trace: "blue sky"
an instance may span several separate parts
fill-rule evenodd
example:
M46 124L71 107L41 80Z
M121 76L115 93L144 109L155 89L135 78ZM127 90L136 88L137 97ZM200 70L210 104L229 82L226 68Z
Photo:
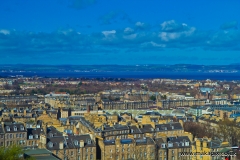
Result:
M199 1L185 0L181 1L177 0L97 0L34 0L12 0L1 2L0 9L0 50L1 64L84 64L129 64L177 64L181 63L194 64L225 64L240 63L240 33L239 29L240 15L240 0L215 0L209 1L205 0Z

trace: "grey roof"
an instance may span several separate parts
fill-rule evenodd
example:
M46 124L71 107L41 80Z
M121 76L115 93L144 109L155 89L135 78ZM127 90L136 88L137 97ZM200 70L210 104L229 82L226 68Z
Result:
M142 139L141 138L135 139L136 145L143 145L154 144L154 143L153 139L149 137L146 137Z
M173 130L182 130L183 129L182 125L178 122L170 122L172 123L162 124L157 124L155 127L156 131L160 131Z
M40 139L40 134L44 134L44 132L42 128L28 128L27 131L27 139L29 139L29 135L33 135L33 139ZM37 137L34 135L39 135Z
M25 128L23 123L18 123L12 122L14 123L10 122L5 122L4 125L4 129L5 133L13 133L22 132L26 132L26 128Z
M52 150L59 150L60 148L60 144L62 141L63 145L63 148L70 149L80 148L80 142L82 139L84 143L84 147L96 147L96 145L91 139L90 135L71 135L73 136L68 136L66 137L62 136L47 138L47 149ZM52 146L50 145L51 143L52 145Z

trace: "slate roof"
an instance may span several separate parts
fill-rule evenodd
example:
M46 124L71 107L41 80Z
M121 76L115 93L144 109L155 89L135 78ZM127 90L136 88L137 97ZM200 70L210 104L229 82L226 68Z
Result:
M68 136L66 137L62 136L54 137L47 138L47 149L50 150L59 150L60 146L59 144L62 142L63 144L63 148L67 149L71 149L80 148L80 141L83 140L84 142L84 147L96 147L96 145L91 139L90 135L76 135L78 136L73 135L72 136ZM52 143L52 147L51 145Z
M14 123L9 122L5 122L4 125L4 129L5 133L13 133L22 132L26 132L26 128L25 128L23 123L18 123L12 122Z
M29 135L33 135L33 139L40 139L40 135L43 134L44 134L44 132L42 128L28 128L27 131L27 139L29 139ZM37 138L36 136L37 134Z

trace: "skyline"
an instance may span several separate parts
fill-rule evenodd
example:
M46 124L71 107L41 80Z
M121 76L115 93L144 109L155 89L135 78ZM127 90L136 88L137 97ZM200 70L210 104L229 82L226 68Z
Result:
M2 2L0 9L0 48L1 64L49 64L60 65L65 64L88 65L104 65L112 64L125 65L158 64L178 64L182 63L187 64L219 65L226 64L239 63L240 37L239 24L240 18L239 1L209 1L194 2L187 0L182 3L176 0L166 1L121 1L117 0L113 1L105 0L71 0L35 1L25 0L21 2L15 0Z

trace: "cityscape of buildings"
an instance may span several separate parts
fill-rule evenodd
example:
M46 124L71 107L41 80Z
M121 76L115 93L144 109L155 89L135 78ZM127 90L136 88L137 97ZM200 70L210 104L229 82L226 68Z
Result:
M32 156L38 159L43 158L69 160L93 160L97 159L106 160L110 159L121 160L139 159L160 160L217 160L224 159L230 155L231 159L239 160L239 153L238 148L240 141L240 81L213 81L208 79L203 81L189 80L154 79L128 80L118 80L74 79L61 79L34 77L30 78L22 77L0 78L1 95L0 100L1 115L0 136L0 145L6 147L16 144L22 146L25 150L24 157ZM86 90L80 94L74 94L72 88L80 89L92 85L95 90ZM42 94L42 90L49 91L53 86L57 87L50 92ZM108 90L101 90L102 84L107 85Z

